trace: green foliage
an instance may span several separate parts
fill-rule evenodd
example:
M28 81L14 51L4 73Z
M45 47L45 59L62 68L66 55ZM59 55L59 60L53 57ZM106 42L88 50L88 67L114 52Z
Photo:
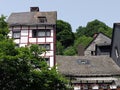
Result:
M76 55L76 51L73 46L69 46L71 47L66 48L63 53L64 55L68 56L72 56Z
M93 38L85 36L86 35L84 35L80 37L75 40L74 48L75 46L77 49L78 45L80 45L80 44L84 46L84 49L93 39Z
M63 55L64 45L63 47L60 41L57 41L56 46L56 55Z
M90 37L94 37L92 36L96 33L102 32L108 36L111 37L112 33L112 28L109 27L104 23L96 19L96 20L89 22L88 22L86 27L84 27L80 26L76 31L76 35L80 37L80 36L84 35Z
M66 22L61 20L57 20L57 29L56 34L57 32L57 37L56 37L58 42L59 40L65 48L69 46L73 45L74 41L74 35L72 31L71 25L70 24Z
M6 17L2 15L1 14L0 21L0 34L4 35L2 36L7 36L9 32L8 26L7 22L5 22Z

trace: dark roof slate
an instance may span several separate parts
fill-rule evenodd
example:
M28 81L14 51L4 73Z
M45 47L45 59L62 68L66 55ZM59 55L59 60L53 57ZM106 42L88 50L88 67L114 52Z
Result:
M46 17L47 18L47 22L43 24L52 24L52 25L56 24L57 16L57 12L56 11L52 11L50 12L27 12L13 13L10 15L7 21L9 24L10 25L38 25L42 23L38 23L38 22L37 18L40 17Z
M109 75L107 76L112 75L120 75L120 69L115 63L109 56L56 56L56 61L58 66L58 70L63 74L65 75L78 76L104 76ZM82 59L84 60L88 60L89 62L89 64L78 64L77 60L79 59L82 60Z

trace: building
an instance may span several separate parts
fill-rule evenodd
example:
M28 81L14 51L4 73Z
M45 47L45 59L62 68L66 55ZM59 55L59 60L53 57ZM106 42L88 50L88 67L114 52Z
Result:
M112 47L111 56L116 63L116 64L120 66L120 23L114 23L113 31L112 38Z
M84 55L86 56L90 55L88 56L101 55L110 55L111 45L111 39L107 36L104 34L100 32L100 33L94 35L94 38L86 48L85 47Z
M120 23L115 23L113 28L112 41L112 43L111 40L111 39L107 37L103 34L101 33L95 37L95 39L91 42L87 48L88 51L87 52L85 56L56 56L56 60L58 67L58 71L62 73L64 75L70 79L70 86L71 84L74 88L74 90L120 90L119 88L120 86L120 49L120 39L119 41L120 35ZM109 44L111 43L111 45Z
M102 90L111 90L109 89L114 90L118 88L116 87L120 85L119 79L120 81L120 68L109 56L105 56L105 55L103 56L56 56L56 63L57 61L58 71L60 72L68 78L70 79L70 83L74 88L74 90L97 90L101 89Z
M32 44L37 44L42 47L46 48L47 51L42 56L47 59L46 60L47 62L50 66L51 67L55 65L55 51L56 35L56 28L57 12L55 11L45 12L39 11L39 8L37 7L31 7L30 10L30 12L24 12L12 13L9 17L7 21L8 22L10 31L9 36L10 38L14 38L14 42L16 43L16 46L23 47L28 46Z

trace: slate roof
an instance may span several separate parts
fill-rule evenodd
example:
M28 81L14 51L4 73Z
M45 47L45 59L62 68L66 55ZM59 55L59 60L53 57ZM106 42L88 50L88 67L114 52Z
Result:
M13 13L10 15L7 21L9 24L9 25L13 26L11 25L38 25L42 23L38 23L38 22L37 18L40 17L46 17L47 18L47 22L42 24L51 24L49 25L53 24L52 25L56 24L57 16L57 12L56 11L53 11L49 12L27 12Z
M75 76L109 76L116 75L120 75L120 67L118 67L114 61L108 56L56 56L56 60L58 67L58 72L59 70L62 74L66 75ZM87 60L87 63L86 64L84 63L81 64L77 62L80 60Z

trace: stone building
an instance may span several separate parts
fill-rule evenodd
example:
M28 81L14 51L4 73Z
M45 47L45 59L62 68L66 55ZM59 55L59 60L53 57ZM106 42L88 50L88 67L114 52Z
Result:
M102 33L97 33L99 34L95 34L94 37L94 38L86 48L85 47L84 55L86 56L90 55L88 56L101 55L110 55L111 43L111 39L109 37Z

